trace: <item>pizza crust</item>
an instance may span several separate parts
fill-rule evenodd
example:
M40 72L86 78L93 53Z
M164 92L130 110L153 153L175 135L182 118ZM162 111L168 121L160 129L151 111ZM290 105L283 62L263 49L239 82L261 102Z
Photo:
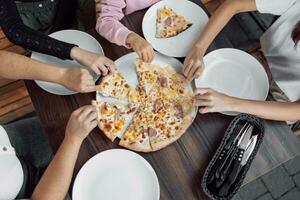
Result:
M128 143L123 140L122 139L119 143L119 145L134 151L143 152L151 152L152 150L151 145L150 147L150 143L149 146L146 146L139 143L138 142L131 144Z

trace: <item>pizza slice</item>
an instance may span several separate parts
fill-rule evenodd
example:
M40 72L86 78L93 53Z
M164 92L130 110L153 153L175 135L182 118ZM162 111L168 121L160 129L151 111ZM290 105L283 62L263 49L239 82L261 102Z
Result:
M191 23L187 21L184 17L175 13L171 8L165 7L164 8L158 9L157 13L156 30L156 37L159 38L169 38L175 36L191 27L192 25Z
M188 105L188 102L184 102L180 99L173 99L168 96L161 88L157 87L152 90L148 98L148 101L146 105L145 113L147 114L148 128L148 134L151 146L153 151L158 150L172 143L182 136L192 121L192 117L194 113L186 109L186 105Z
M157 83L162 72L161 68L159 66L149 63L143 62L142 60L138 59L135 62L136 69L139 83L139 87L141 96L145 96L149 95L149 94L152 89Z
M108 138L112 141L120 134L121 134L125 131L127 126L135 113L139 107L135 104L131 103L128 104L111 102L100 102L94 101L91 103L97 107L98 115L98 126Z
M143 108L141 108L137 114L135 116L131 124L127 129L119 143L119 145L132 150L144 152L148 152L152 151L148 134L148 124L146 115Z
M100 88L99 88L98 92L105 96L113 97L119 99L127 99L136 103L140 102L139 98L139 94L137 90L131 86L130 86L126 80L122 75L120 72L115 71L115 72L103 78L100 84L99 83Z
M152 109L153 117L149 119L148 133L152 149L156 151L164 147L173 142L172 137L173 139L173 135L178 131L175 129L179 129L180 125L181 125L183 116L182 115L181 110L176 111L176 108L172 103L167 100L166 101L164 95L162 92L160 97L159 94L157 99L153 102Z
M164 68L165 73L165 77L167 77L169 87L163 88L163 92L168 96L169 101L172 101L173 104L178 104L183 106L183 110L185 114L186 115L195 110L195 97L192 89L189 82L186 80L184 76L176 72L174 68L170 66L168 66Z

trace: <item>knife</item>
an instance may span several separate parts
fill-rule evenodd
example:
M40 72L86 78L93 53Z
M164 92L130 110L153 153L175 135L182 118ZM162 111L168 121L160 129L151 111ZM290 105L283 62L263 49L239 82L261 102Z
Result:
M251 143L245 152L243 157L241 163L242 166L246 165L246 164L249 159L249 158L251 155L257 142L258 136L256 135L252 137L252 141Z
M237 142L242 136L241 134L243 133L249 124L250 123L246 123L246 124L241 127L243 128L239 128L235 129L235 132L239 131L238 132L237 134L232 134L232 135L229 139L229 140L225 146L223 151L221 153L214 165L213 169L211 172L211 174L208 180L208 184L210 184L217 178L219 178L219 174L226 161L227 157L232 153ZM225 161L224 159L225 157Z
M240 138L237 145L235 147L233 152L231 156L228 156L229 158L225 166L220 174L220 176L216 183L217 188L219 188L224 182L229 173L231 167L234 160L234 156L237 154L239 154L242 158L245 149L247 148L250 143L250 138L252 134L253 130L253 126L252 125L248 123L248 125L242 136Z
M223 196L228 194L229 190L234 182L235 182L243 166L245 166L254 149L256 145L258 136L256 135L251 138L250 143L246 149L242 157L240 157L240 153L235 159L234 164L232 168L231 172L228 177L228 179L222 187L219 193L220 196Z

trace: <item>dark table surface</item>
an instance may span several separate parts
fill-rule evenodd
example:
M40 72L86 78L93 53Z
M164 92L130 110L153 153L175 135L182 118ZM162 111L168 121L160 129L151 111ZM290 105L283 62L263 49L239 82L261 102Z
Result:
M207 199L200 188L200 180L208 163L217 148L228 125L233 118L225 115L215 113L213 114L197 115L194 122L187 131L178 141L167 147L157 152L149 153L140 153L152 166L156 172L159 180L161 193L161 199L165 200L176 199L180 200L185 199ZM37 86L34 81L26 81L26 85L32 99L36 112L49 139L52 147L56 152L64 136L64 131L69 117L72 111L84 105L90 104L91 100L95 99L95 93L83 94L79 94L68 96L59 96L48 93ZM284 123L264 121L266 131L263 143L248 173L244 183L245 184L266 173L277 166L297 155L300 150L300 141L293 135L288 126ZM102 151L114 148L121 148L115 143L113 143L101 134L100 130L96 127L84 142L80 151L74 174L74 179L80 169L89 158ZM93 30L88 32L97 39L103 47L106 56L114 60L130 52L126 48L117 46L104 39ZM122 21L126 26L137 33L142 35L141 25L145 9L125 17ZM232 47L229 42L225 33L221 33L210 47L209 51L219 48L226 47ZM199 0L193 1L204 8ZM229 23L228 26L233 25Z

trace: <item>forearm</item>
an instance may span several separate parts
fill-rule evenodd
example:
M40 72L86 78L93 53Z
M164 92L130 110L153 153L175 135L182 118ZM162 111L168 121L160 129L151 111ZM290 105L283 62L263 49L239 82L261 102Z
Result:
M17 54L4 51L0 51L0 58L1 62L0 67L0 76L7 79L23 79L40 80L52 82L60 83L61 77L64 73L64 69L50 65L42 63L26 57Z
M245 113L258 116L265 119L283 121L293 121L300 120L300 102L295 102L293 103L287 102L255 101L249 100L235 99L232 104L232 111L237 112Z
M126 7L125 11L126 15L130 14L136 11L144 9L152 5L153 4L157 3L157 2L161 0L142 0L144 1L138 0L129 0L131 1L126 1Z
M230 20L234 15L241 12L252 11L256 10L255 0L226 0L215 12L211 17L209 21L202 32L200 33L199 38L195 45L196 49L198 50L200 54L204 55L209 46L216 37Z
M34 200L52 200L54 199L59 200L63 200L67 194L72 177L74 168L78 155L81 144L82 143L77 140L70 138L66 137L63 141L54 158L48 167L38 184L33 193L32 198Z
M123 25L120 21L124 16L123 9L125 9L127 5L126 6L125 0L101 0L101 1L98 5L100 13L100 15L98 19L97 20L96 29L99 34L109 41L118 45L127 47L126 44L126 40L128 35L131 31Z

